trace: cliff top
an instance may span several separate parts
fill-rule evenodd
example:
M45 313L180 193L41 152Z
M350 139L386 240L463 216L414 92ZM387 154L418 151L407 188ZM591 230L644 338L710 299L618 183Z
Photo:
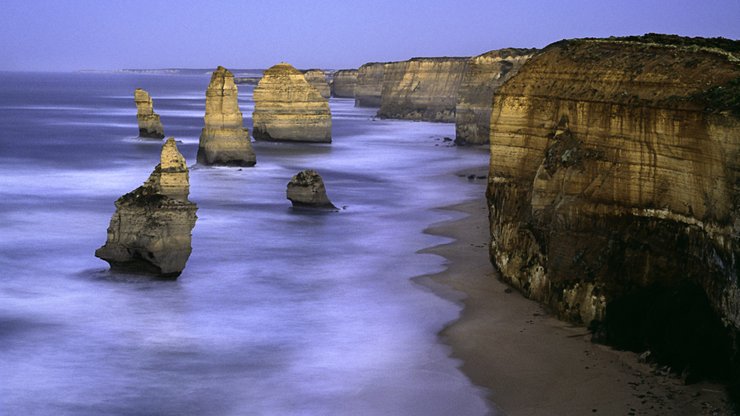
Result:
M276 64L264 71L265 76L269 75L294 74L301 75L303 74L290 64L285 62L281 62Z
M534 48L505 48L501 49L492 50L476 56L473 58L484 57L499 58L516 57L523 56L532 55L539 51L538 49Z
M174 137L169 137L163 146L160 157L160 163L162 171L171 172L180 171L187 172L187 165L185 159L178 149Z

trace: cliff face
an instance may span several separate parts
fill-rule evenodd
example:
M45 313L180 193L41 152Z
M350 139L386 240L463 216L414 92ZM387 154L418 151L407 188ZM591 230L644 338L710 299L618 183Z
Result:
M304 72L304 76L307 81L320 93L323 98L328 99L331 97L331 90L324 71L317 69L312 69Z
M197 156L197 163L207 165L246 166L253 166L256 162L256 157L251 145L247 128L243 128L243 117L238 105L238 90L234 82L233 74L224 67L219 66L213 73L206 94L205 126L202 130Z
M355 98L355 89L357 82L358 74L358 70L350 69L352 70L339 70L335 72L332 83L332 95L339 98Z
M160 116L153 111L153 102L147 91L137 88L134 93L134 98L137 109L137 118L139 130L139 136L143 138L153 138L160 139L164 138L163 127L160 120Z
M385 69L385 63L368 63L363 65L358 69L357 80L355 88L355 107L380 107L381 101L381 95L383 87L383 81Z
M455 111L456 139L457 144L485 144L489 142L490 128L493 94L505 81L518 72L519 68L535 53L536 49L514 49L510 48L491 51L475 57L470 58L458 91Z
M740 179L740 118L716 98L733 85L737 95L740 72L737 57L723 50L683 45L674 38L642 38L564 41L551 45L534 57L495 93L491 126L491 159L488 194L492 238L490 256L505 280L530 297L549 304L565 319L581 323L604 322L611 333L606 337L619 336L619 321L636 330L658 315L686 314L688 320L697 317L687 298L706 303L735 333L740 327L740 289L738 284ZM625 343L635 348L655 347L644 338L655 335L633 334ZM658 325L656 333L667 329Z
M191 251L191 233L196 221L197 206L188 200L189 189L188 170L184 159L177 149L174 139L170 137L163 146L160 161L144 185L118 199L115 203L116 211L111 219L106 244L94 252L96 256L106 261L114 268L152 273L168 278L176 278L184 268Z
M454 122L457 95L466 67L468 58L415 58L408 61L396 62L386 64L384 75L380 109L377 116L384 118L419 120L443 122Z
M256 140L322 142L331 142L331 114L328 102L318 91L307 82L302 73L287 63L280 63L266 70L263 77L254 91L253 134Z

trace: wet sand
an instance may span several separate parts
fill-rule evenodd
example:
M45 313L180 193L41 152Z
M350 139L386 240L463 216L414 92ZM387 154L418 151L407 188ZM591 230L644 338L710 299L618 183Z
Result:
M666 371L639 360L638 354L614 350L606 346L592 343L589 332L584 327L575 327L558 320L537 303L527 299L497 279L497 275L488 258L488 243L487 208L482 198L449 208L467 214L465 218L435 225L426 231L431 234L455 238L454 242L424 250L448 259L448 270L435 275L420 277L415 280L440 295L461 302L464 307L459 320L452 323L440 333L441 340L451 346L453 356L462 360L461 370L476 384L489 390L488 398L495 414L535 416L540 415L733 415L726 394L722 385L706 383L684 385L680 378L666 375ZM485 180L475 182L483 196Z

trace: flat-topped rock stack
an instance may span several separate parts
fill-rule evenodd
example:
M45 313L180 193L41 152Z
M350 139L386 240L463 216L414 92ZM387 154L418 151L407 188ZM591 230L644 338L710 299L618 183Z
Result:
M380 107L383 87L383 83L385 68L385 63L377 62L363 64L358 70L357 79L355 89L355 107Z
M455 112L456 136L455 143L460 144L485 144L489 142L490 119L494 92L507 80L518 72L519 68L535 53L537 49L522 49L506 48L508 49L493 50L469 59L458 91Z
M110 221L105 245L96 250L95 255L109 263L112 268L136 272L151 273L164 278L177 278L184 268L191 252L191 233L196 221L197 206L188 200L189 190L188 169L184 158L178 150L174 138L169 138L163 146L159 163L145 183L133 191L122 196L115 202L116 210Z
M256 157L251 144L248 131L243 125L243 117L238 104L238 89L234 82L234 75L224 67L220 66L213 73L206 92L206 99L205 126L202 130L197 156L197 163L205 165L241 166L253 166L256 162Z
M289 64L285 63L280 63L266 70L263 77L255 88L253 96L255 105L253 115L253 135L256 140L314 142L331 143L331 114L328 102L306 79L302 73Z
M355 98L355 90L357 82L358 70L352 69L345 69L343 70L339 70L334 73L333 80L331 86L333 96L339 98Z
M326 73L322 70L318 69L311 69L304 72L304 76L309 83L315 88L317 89L323 98L328 99L331 97L331 89L326 77Z
M165 138L162 124L160 120L160 116L153 111L153 102L148 92L140 88L137 88L134 93L134 99L137 109L137 119L139 131L139 137L146 138L160 139Z

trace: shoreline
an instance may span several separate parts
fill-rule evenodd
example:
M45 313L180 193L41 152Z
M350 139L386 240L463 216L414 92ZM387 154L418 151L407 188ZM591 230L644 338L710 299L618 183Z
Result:
M588 328L574 326L558 319L537 302L530 300L500 281L488 255L488 214L485 197L440 209L462 212L466 217L431 225L424 233L452 238L452 242L424 249L419 252L440 255L447 260L445 270L437 274L415 277L413 281L446 299L461 304L462 310L457 320L450 323L438 334L440 342L451 347L452 357L461 360L460 369L474 384L487 390L486 398L493 414L518 415L673 415L682 416L705 415L734 415L723 385L706 382L684 385L681 379L649 363L640 362L637 353L615 350L605 345L592 343Z

